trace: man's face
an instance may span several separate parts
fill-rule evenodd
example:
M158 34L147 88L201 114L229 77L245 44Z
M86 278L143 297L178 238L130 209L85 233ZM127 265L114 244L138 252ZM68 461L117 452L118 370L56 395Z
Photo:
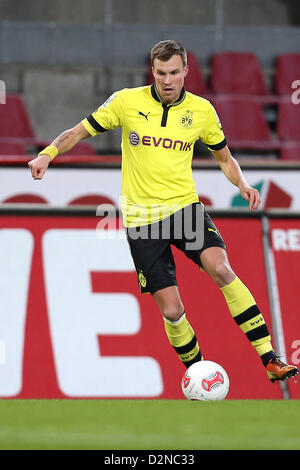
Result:
M188 65L184 66L181 57L178 55L174 55L167 61L162 61L156 58L155 58L153 63L152 72L154 77L157 90L162 100L167 104L171 104L177 101L184 83L184 79L188 72Z

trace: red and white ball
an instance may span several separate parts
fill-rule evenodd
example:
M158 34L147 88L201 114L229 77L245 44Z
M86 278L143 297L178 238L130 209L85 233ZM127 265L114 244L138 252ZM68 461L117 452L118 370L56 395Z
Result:
M186 370L181 383L183 393L186 398L190 400L211 401L217 401L224 400L228 394L230 381L226 372L222 366L212 361L203 360L193 364Z

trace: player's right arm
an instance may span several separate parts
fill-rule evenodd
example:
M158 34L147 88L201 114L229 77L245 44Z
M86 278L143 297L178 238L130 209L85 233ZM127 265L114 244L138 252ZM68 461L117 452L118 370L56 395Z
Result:
M121 95L122 96L126 90L113 93L106 101L103 105L99 107L96 111L82 121L73 128L65 131L61 134L47 147L39 153L38 157L32 160L27 164L31 167L32 178L41 180L50 163L57 155L62 154L70 150L79 142L84 139L113 129L117 127L121 127L123 123L124 105Z
M38 156L29 162L28 164L31 169L31 172L33 179L41 180L45 173L50 163L57 155L62 154L70 150L78 143L82 140L92 136L85 128L81 122L72 128L65 131L58 136L50 145L40 152Z

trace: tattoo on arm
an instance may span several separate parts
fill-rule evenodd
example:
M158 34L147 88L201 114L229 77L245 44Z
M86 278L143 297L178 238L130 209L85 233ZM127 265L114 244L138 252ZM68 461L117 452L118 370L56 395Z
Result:
M53 145L54 145L59 149L60 153L69 150L69 146L72 148L75 144L73 140L75 136L73 130L69 130L64 132L60 135L53 141Z
M74 147L78 142L91 136L85 129L81 123L73 128L66 130L56 137L52 143L52 144L58 148L60 154L68 151Z

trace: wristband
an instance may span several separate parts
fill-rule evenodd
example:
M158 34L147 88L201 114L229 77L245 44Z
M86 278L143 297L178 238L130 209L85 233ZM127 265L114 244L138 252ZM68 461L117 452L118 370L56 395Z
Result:
M48 146L40 152L39 152L38 156L44 155L45 154L49 156L51 161L57 156L59 152L57 148L53 145L49 145L51 146Z

